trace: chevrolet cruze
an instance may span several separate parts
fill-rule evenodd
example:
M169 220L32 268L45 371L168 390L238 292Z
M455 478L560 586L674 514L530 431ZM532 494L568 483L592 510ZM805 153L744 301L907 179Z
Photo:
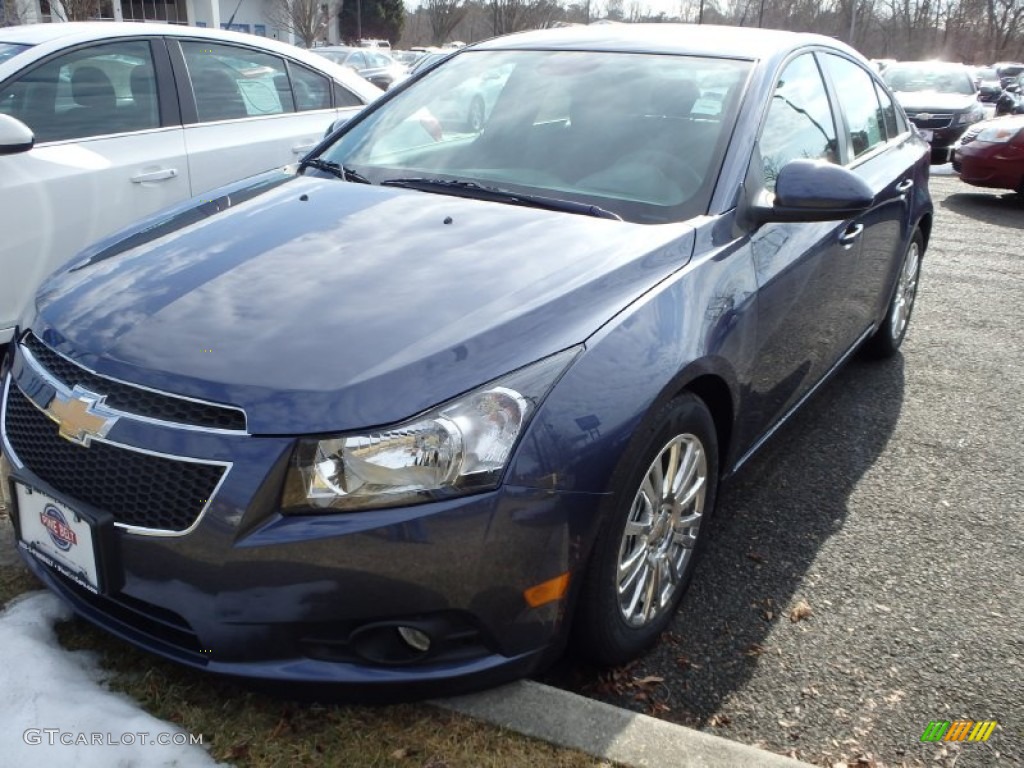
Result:
M397 88L328 138L300 163L179 206L92 246L46 282L20 323L3 374L2 445L19 549L35 574L86 618L137 645L192 666L248 678L337 683L350 692L404 696L445 693L532 673L570 643L598 663L619 664L648 649L673 617L700 553L720 481L737 470L832 372L858 350L881 357L897 353L908 327L933 218L928 184L929 149L868 63L853 50L825 37L747 29L629 24L529 32L471 46ZM449 102L459 82L496 81L494 107L475 125Z

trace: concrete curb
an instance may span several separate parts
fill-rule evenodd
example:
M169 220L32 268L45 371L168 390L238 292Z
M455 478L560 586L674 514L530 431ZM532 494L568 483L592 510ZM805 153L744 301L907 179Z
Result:
M431 701L433 705L491 723L536 738L634 768L734 768L738 766L762 768L813 768L809 764L651 717L622 709L532 681L521 681L479 693Z

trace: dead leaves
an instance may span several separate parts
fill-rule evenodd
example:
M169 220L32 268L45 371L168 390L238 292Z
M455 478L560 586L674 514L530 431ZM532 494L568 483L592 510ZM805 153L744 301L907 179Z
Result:
M794 605L789 614L790 621L795 623L808 618L813 615L813 610L806 600L801 599Z
M598 696L610 696L627 697L644 706L647 714L656 715L672 712L668 702L670 695L664 676L654 675L637 676L633 671L636 663L609 670L601 675L598 682L594 687Z

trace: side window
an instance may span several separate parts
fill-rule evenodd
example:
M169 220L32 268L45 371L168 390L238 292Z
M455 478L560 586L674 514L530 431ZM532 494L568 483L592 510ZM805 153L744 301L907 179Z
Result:
M849 140L853 157L858 157L886 141L886 133L882 111L872 76L854 62L828 53L824 59L835 88L850 131Z
M161 126L152 54L147 41L126 41L79 49L47 61L24 74L0 90L0 110L19 119L32 129L38 143L79 139L95 136L152 129Z
M336 83L334 85L334 92L335 106L339 108L364 106L363 100L347 89Z
M878 99L881 106L881 111L888 138L891 139L903 133L906 129L901 129L898 117L898 113L892 100L886 92L875 82L875 87Z
M194 41L182 41L181 45L195 97L199 120L206 122L294 112L293 96L284 60L276 56L236 46Z
M804 54L791 62L784 71L775 88L760 140L760 151L763 162L764 180L767 188L773 191L779 170L789 161L802 158L826 160L837 163L836 146L836 132L826 90L818 68L811 54Z
M289 63L289 69L296 107L296 111L327 109L331 107L331 94L330 81L324 76L293 63Z

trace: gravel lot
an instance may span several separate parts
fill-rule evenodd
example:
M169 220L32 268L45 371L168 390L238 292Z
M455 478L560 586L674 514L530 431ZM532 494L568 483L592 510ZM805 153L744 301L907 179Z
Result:
M566 662L549 681L610 702L823 765L1024 766L1024 574L1024 471L1024 254L1024 200L973 189L950 175L932 178L936 217L916 309L902 355L883 364L857 360L838 374L722 493L707 552L670 634L645 660L604 675ZM996 719L1000 725L988 743L941 746L918 741L929 720ZM811 615L794 622L790 613L803 600Z

